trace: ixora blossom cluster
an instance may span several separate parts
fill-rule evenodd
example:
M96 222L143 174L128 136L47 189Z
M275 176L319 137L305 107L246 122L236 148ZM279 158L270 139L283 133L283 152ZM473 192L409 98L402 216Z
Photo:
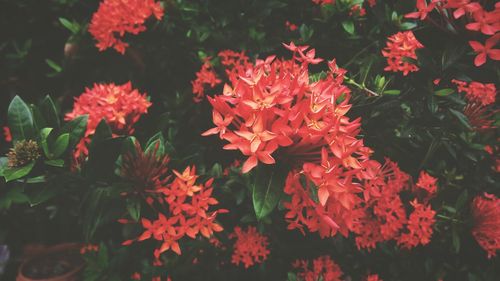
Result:
M206 238L210 238L214 232L219 232L224 229L215 221L218 214L227 212L227 210L221 209L209 212L210 207L219 203L212 195L213 189L212 185L213 179L208 180L202 184L198 182L198 175L196 175L196 167L188 167L181 173L173 171L174 179L168 173L168 168L169 157L161 152L157 144L154 149L144 152L140 145L136 142L135 151L124 156L121 171L122 177L133 183L132 191L123 196L144 198L155 215L154 219L142 218L140 222L145 231L137 238L123 242L123 245L129 245L136 241L141 241L152 239L161 242L154 252L155 264L161 264L160 255L169 250L181 255L179 241L186 236L195 239L200 234ZM121 219L120 223L134 223L136 222L126 219Z
M266 260L270 252L267 247L269 245L267 237L258 233L256 227L250 226L245 230L241 229L241 227L235 227L233 233L229 235L229 238L235 238L235 240L231 263L238 265L241 263L247 268L255 264L261 263Z
M466 18L466 22L465 27L468 31L477 32L487 37L483 43L473 40L468 42L476 54L474 62L475 66L480 66L487 62L487 58L494 60L500 60L500 49L493 49L499 43L500 37L500 3L491 6L492 10L487 9L488 1L460 0L416 0L416 5L417 11L407 14L406 18L425 20L429 20L432 24L439 25L436 21L431 19L430 13L434 10L438 13L440 17L446 19L442 22L446 23L446 28L450 27L456 30L462 23L459 19L463 17Z
M411 204L414 210L408 217L400 195L404 191L409 191L409 176L400 170L396 163L387 160L384 165L370 158L372 150L365 146L362 139L357 138L360 130L360 119L350 120L346 115L350 108L350 90L343 84L345 71L337 66L334 60L328 63L329 71L324 79L312 83L308 71L309 64L317 64L324 60L315 57L315 50L304 46L296 46L292 43L284 46L294 53L291 60L276 59L273 55L254 64L246 63L241 69L229 70L231 85L224 85L223 94L208 98L213 107L213 121L216 126L202 135L218 134L220 138L228 142L223 149L238 150L247 157L242 167L243 174L249 172L261 162L265 164L290 165L290 171L286 180L284 190L292 199L284 203L289 229L307 229L311 232L319 232L321 237L330 237L340 233L346 237L350 231L357 234L356 242L359 248L373 248L378 242L394 239L404 247L409 248L428 243L432 234L435 213L427 203L430 193L436 193L436 182L425 174L419 184L425 192L426 197L415 196Z
M471 209L474 221L474 225L472 230L472 234L480 246L487 251L488 257L490 258L496 255L496 251L500 250L500 198L498 198L494 195L486 193L483 195L479 195L473 200Z
M97 41L96 45L101 52L112 47L121 54L124 54L128 44L121 40L127 32L135 35L146 30L144 23L149 17L154 16L158 21L163 17L164 11L162 5L154 0L104 0L100 4L98 9L92 17L89 27L89 31Z
M389 37L387 43L386 47L382 50L382 55L387 58L387 62L388 66L384 70L388 71L397 72L403 72L404 77L410 72L414 72L419 70L418 66L407 60L407 58L417 60L416 50L424 47L415 37L412 31L406 31L404 32L399 32Z
M100 121L104 119L110 127L114 134L132 134L134 130L133 126L139 119L141 115L147 113L147 110L151 105L146 94L141 94L137 89L133 89L131 83L128 82L122 85L115 85L114 83L106 84L94 84L94 88L86 88L84 93L75 99L73 110L65 115L65 120L69 121L82 115L88 115L87 127L84 138L80 141L74 154L76 160L77 159L88 154L87 145L90 141L90 136L93 135Z
M339 265L338 265L328 256L320 256L312 261L312 269L310 266L310 262L306 260L297 260L291 265L298 270L297 275L298 279L304 281L314 281L318 280L331 281L340 281L343 273Z
M472 127L478 130L486 130L496 128L493 124L494 120L493 116L496 111L492 109L492 105L495 101L497 91L494 83L482 83L474 81L469 83L464 81L456 80L452 80L452 83L456 84L458 92L464 92L467 103L464 109L464 113L467 117Z

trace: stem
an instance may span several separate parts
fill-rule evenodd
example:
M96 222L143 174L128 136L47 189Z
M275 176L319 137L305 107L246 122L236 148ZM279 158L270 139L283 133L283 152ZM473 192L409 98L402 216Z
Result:
M460 220L446 216L445 215L437 214L436 216L439 218L446 220L451 221L455 223L458 223L463 224L464 222Z
M379 94L369 89L365 86L358 83L352 79L348 77L345 77L344 79L345 83L346 83L366 92L370 95L373 96L380 96Z

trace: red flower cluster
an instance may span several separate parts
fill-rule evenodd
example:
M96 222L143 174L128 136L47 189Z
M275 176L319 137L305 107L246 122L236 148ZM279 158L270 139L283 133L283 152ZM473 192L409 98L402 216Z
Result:
M335 0L312 0L312 2L318 5L322 5L333 4L335 3Z
M104 0L100 4L98 10L93 15L88 30L97 41L96 46L102 51L108 48L112 47L120 53L124 54L128 44L121 40L126 33L137 34L146 30L144 24L147 19L152 16L159 20L163 17L164 11L162 5L154 0Z
M435 222L435 216L436 212L432 210L430 206L426 206L419 203L415 200L410 203L414 208L414 210L409 217L406 229L407 231L401 235L398 239L398 245L401 245L402 247L410 249L420 244L424 245L428 244L433 233L433 226Z
M425 191L425 199L426 201L432 197L434 196L437 191L437 178L435 178L431 176L424 171L421 171L418 181L416 184L416 187L421 189Z
M298 166L312 157L319 160L321 148L331 146L330 152L338 158L345 167L357 167L357 161L352 155L362 146L362 142L354 138L359 130L359 120L351 121L343 115L349 110L349 89L343 85L343 71L337 71L335 62L328 63L333 73L326 79L313 83L309 83L308 65L318 63L323 60L314 58L314 49L304 53L307 47L296 47L292 42L288 48L295 52L292 60L279 60L272 56L264 60L258 60L255 65L247 64L245 71L239 70L241 64L229 69L228 74L233 86L225 85L223 94L208 99L213 107L213 120L216 127L207 131L202 135L219 134L220 138L229 142L225 149L238 150L248 157L243 166L242 172L247 173L260 162L268 164L276 163L273 155L279 148L283 148L284 154ZM334 75L334 70L340 75Z
M500 60L500 49L493 49L498 43L500 39L500 3L496 3L494 10L488 11L483 7L479 1L465 0L431 0L429 3L425 0L417 0L416 5L417 11L408 14L404 17L423 20L427 18L430 12L437 10L441 16L445 17L449 23L466 15L468 22L465 26L467 30L479 32L487 36L491 36L483 44L477 41L469 41L470 45L477 55L473 63L477 66L483 65L486 61L488 57L494 60ZM453 19L449 15L453 14ZM435 24L437 22L431 21Z
M205 88L207 87L212 89L222 82L218 77L210 62L211 57L207 57L200 70L196 74L196 79L191 82L193 94L195 95L194 100L196 102L201 102L205 95ZM230 81L236 80L246 69L249 64L248 59L244 52L235 52L231 50L226 50L219 52L218 56L222 65L226 67L225 71Z
M464 81L457 80L453 79L452 83L456 84L459 92L464 92L469 102L479 103L484 106L489 105L495 102L497 91L494 83L482 83L474 81L468 83Z
M188 167L181 173L173 171L175 176L173 180L165 174L167 170L165 166L168 161L168 156L159 154L157 149L147 152L143 152L141 147L136 142L136 149L135 153L127 155L123 158L122 171L122 176L134 182L134 191L140 193L143 197L147 196L146 201L158 214L156 219L150 220L142 217L141 223L145 231L137 239L124 241L123 245L129 245L135 240L140 241L151 239L161 241L161 245L153 251L157 262L161 254L170 249L180 255L181 251L178 240L186 236L194 239L200 234L209 239L214 232L219 232L224 229L215 221L217 214L227 212L227 210L221 209L209 212L210 206L218 204L217 200L211 196L213 191L212 185L213 179L208 180L203 184L197 184L196 167ZM128 220L119 220L123 223L128 223Z
M366 279L366 281L384 281L376 274L370 274L372 275L368 275Z
M418 71L419 69L416 65L403 59L406 58L417 59L416 50L424 47L415 37L412 31L406 31L404 32L399 32L389 37L386 46L382 51L383 56L387 58L387 62L388 66L383 69L387 71L398 72L402 72L406 76L410 72Z
M472 234L478 243L488 254L488 259L496 255L496 251L500 249L500 199L494 195L486 193L484 195L475 197L472 203L472 215L474 219L474 226L472 230Z
M195 102L201 102L205 94L205 86L212 88L221 83L221 79L218 79L217 75L213 69L210 61L211 57L205 58L205 60L199 72L196 73L196 80L191 81L192 87L192 91L195 96L194 99Z
M360 4L356 4L351 7L349 14L351 16L355 15L357 16L361 16L361 17L366 15L366 11Z
M108 84L95 84L92 89L86 88L84 93L75 99L73 110L65 115L65 120L72 120L77 117L83 115L88 115L88 121L85 136L78 145L74 155L77 158L88 153L86 145L90 142L89 136L94 134L96 127L102 119L105 119L112 130L115 134L133 134L133 126L139 119L142 114L146 113L151 104L148 100L146 94L141 94L137 89L133 89L131 83L128 82L122 85Z
M340 281L343 273L340 267L328 256L321 256L313 260L312 264L312 268L309 267L309 261L305 260L297 260L291 265L296 269L300 270L297 274L298 280L303 281L314 281L318 280L329 281Z
M495 112L490 109L489 105L494 103L496 98L496 89L495 84L491 83L484 84L482 83L473 81L469 83L457 80L452 80L457 86L458 91L465 92L465 96L468 102L464 109L464 113L468 118L471 125L478 130L484 130L494 128L493 124L494 120L491 118Z
M266 260L270 252L268 249L268 238L265 236L258 233L256 228L252 226L249 226L246 231L241 229L240 227L235 227L233 233L229 235L229 238L236 238L234 246L234 251L232 255L232 263L238 265L243 262L245 269L257 263L261 263Z
M377 242L398 238L407 221L406 211L398 194L407 186L409 176L399 170L396 164L389 161L383 166L376 161L370 160L371 150L363 145L363 140L358 138L360 119L350 120L346 115L350 107L350 91L343 83L345 71L337 66L334 60L328 63L329 71L325 78L311 83L307 66L323 61L315 56L315 51L305 46L296 47L293 43L284 46L294 52L292 60L277 59L273 56L246 65L245 71L230 72L232 86L225 85L223 94L208 98L213 107L213 120L216 127L206 131L203 135L218 134L220 138L230 142L223 148L237 150L248 157L243 165L242 172L247 173L259 163L274 164L276 156L281 163L289 163L293 167L286 180L284 191L291 196L291 202L284 202L289 229L300 229L304 234L304 225L311 232L318 232L321 237L334 236L339 232L346 237L350 231L358 234L357 242L359 247L374 247ZM376 239L365 235L380 235Z

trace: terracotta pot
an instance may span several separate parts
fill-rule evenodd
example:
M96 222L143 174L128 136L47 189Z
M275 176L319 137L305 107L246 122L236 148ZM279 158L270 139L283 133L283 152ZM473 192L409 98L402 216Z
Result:
M26 260L21 264L16 281L77 281L81 280L81 272L85 265L80 253L80 245L72 243L66 243L47 248L47 249Z

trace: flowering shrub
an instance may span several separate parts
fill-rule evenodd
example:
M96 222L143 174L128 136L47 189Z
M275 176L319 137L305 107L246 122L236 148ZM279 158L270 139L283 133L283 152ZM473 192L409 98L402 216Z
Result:
M464 0L293 0L245 1L223 0L190 1L180 0L67 0L35 1L19 0L2 3L2 39L0 43L1 137L0 174L0 279L15 280L25 254L36 244L78 243L85 266L80 280L273 280L306 281L364 280L496 281L500 275L497 253L500 248L499 183L500 160L498 90L500 50L500 5L494 1Z

